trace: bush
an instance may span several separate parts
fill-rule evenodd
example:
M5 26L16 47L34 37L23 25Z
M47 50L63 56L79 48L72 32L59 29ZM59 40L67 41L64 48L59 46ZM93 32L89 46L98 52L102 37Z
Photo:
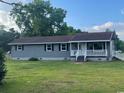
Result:
M2 49L0 49L0 83L2 83L2 81L4 78L6 74L5 61L5 57L4 53Z
M36 58L33 57L28 60L30 61L38 61L40 59Z

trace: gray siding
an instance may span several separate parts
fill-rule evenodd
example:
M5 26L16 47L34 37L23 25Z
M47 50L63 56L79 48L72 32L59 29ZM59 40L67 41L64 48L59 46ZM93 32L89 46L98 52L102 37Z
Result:
M22 51L17 51L15 50L15 46L12 46L11 55L13 58L29 58L33 57L38 58L66 58L70 57L70 52L68 51L59 51L59 46L60 45L56 44L54 46L54 51L48 52L49 51L45 51L44 46L45 45L24 45L24 50Z
M54 51L49 51L51 52L45 51L44 46L46 45L41 44L43 45L24 45L24 50L22 51L17 51L15 50L15 46L12 46L11 50L11 54L12 58L17 59L26 59L26 60L32 57L38 58L40 59L44 59L46 60L51 58L52 59L56 59L54 60L60 59L64 59L71 58L70 55L70 51L60 51L59 48L59 44L54 44ZM103 59L111 60L112 58L112 51L111 46L113 46L113 44L109 42L107 42L107 56L99 57L98 55L97 57L91 56L87 56L87 59L91 58L90 59L96 58L95 59L105 58ZM79 43L81 44L80 47L80 48L85 55L85 49L86 51L85 44L86 43ZM72 45L72 49L77 49L76 46L77 45L73 43ZM70 47L69 45L68 47Z

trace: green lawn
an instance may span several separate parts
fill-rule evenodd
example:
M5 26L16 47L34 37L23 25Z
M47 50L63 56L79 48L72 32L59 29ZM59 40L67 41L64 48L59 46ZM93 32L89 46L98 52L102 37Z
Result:
M0 86L0 93L115 93L124 92L124 63L122 62L88 62L81 64L75 64L71 62L67 61L40 61L36 62L22 61L14 61L8 60L6 63L8 71L7 75L4 81L4 85L2 86Z

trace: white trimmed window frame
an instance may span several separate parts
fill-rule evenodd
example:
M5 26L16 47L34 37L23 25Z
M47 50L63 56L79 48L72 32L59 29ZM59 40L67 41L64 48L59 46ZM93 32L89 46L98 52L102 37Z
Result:
M22 45L17 45L17 51L22 51L23 49L22 50Z
M61 43L61 51L67 51L67 44L63 43L62 45Z
M52 50L52 44L46 44L46 51L51 52Z

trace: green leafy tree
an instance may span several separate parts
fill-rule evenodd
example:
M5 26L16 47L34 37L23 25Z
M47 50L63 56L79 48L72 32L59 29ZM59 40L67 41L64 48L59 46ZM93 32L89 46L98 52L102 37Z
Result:
M1 85L2 81L4 78L6 74L5 61L5 57L4 53L2 49L0 49L0 83Z
M11 16L15 19L16 23L21 30L23 35L28 36L43 36L56 35L60 34L60 35L64 34L62 35L68 34L68 30L69 32L70 33L69 29L73 30L72 31L72 33L77 31L74 30L76 29L72 29L69 27L67 25L64 21L64 19L66 16L66 11L60 8L56 8L52 6L51 7L50 1L42 0L34 0L33 2L26 4L19 3L14 5L12 10L11 11Z
M120 40L118 36L119 35L117 35L115 30L113 31L109 29L106 29L106 32L114 32L116 36L115 37L115 43L114 41L115 45L115 49L118 50L122 50L120 51L124 52L124 41Z
M116 50L122 50L120 51L124 52L124 41L120 40L118 37L118 35L115 41Z
M1 26L3 27L0 26L0 48L1 48L5 51L9 51L10 50L10 46L8 46L8 43L12 41L17 38L19 38L20 34L12 28L11 29L10 28L8 32L7 30L6 32L5 27Z
M71 26L67 26L67 25L68 24L64 23L61 28L61 29L56 32L56 35L71 35L81 32L81 30L79 29L75 29ZM61 30L62 30L62 31L61 32Z

